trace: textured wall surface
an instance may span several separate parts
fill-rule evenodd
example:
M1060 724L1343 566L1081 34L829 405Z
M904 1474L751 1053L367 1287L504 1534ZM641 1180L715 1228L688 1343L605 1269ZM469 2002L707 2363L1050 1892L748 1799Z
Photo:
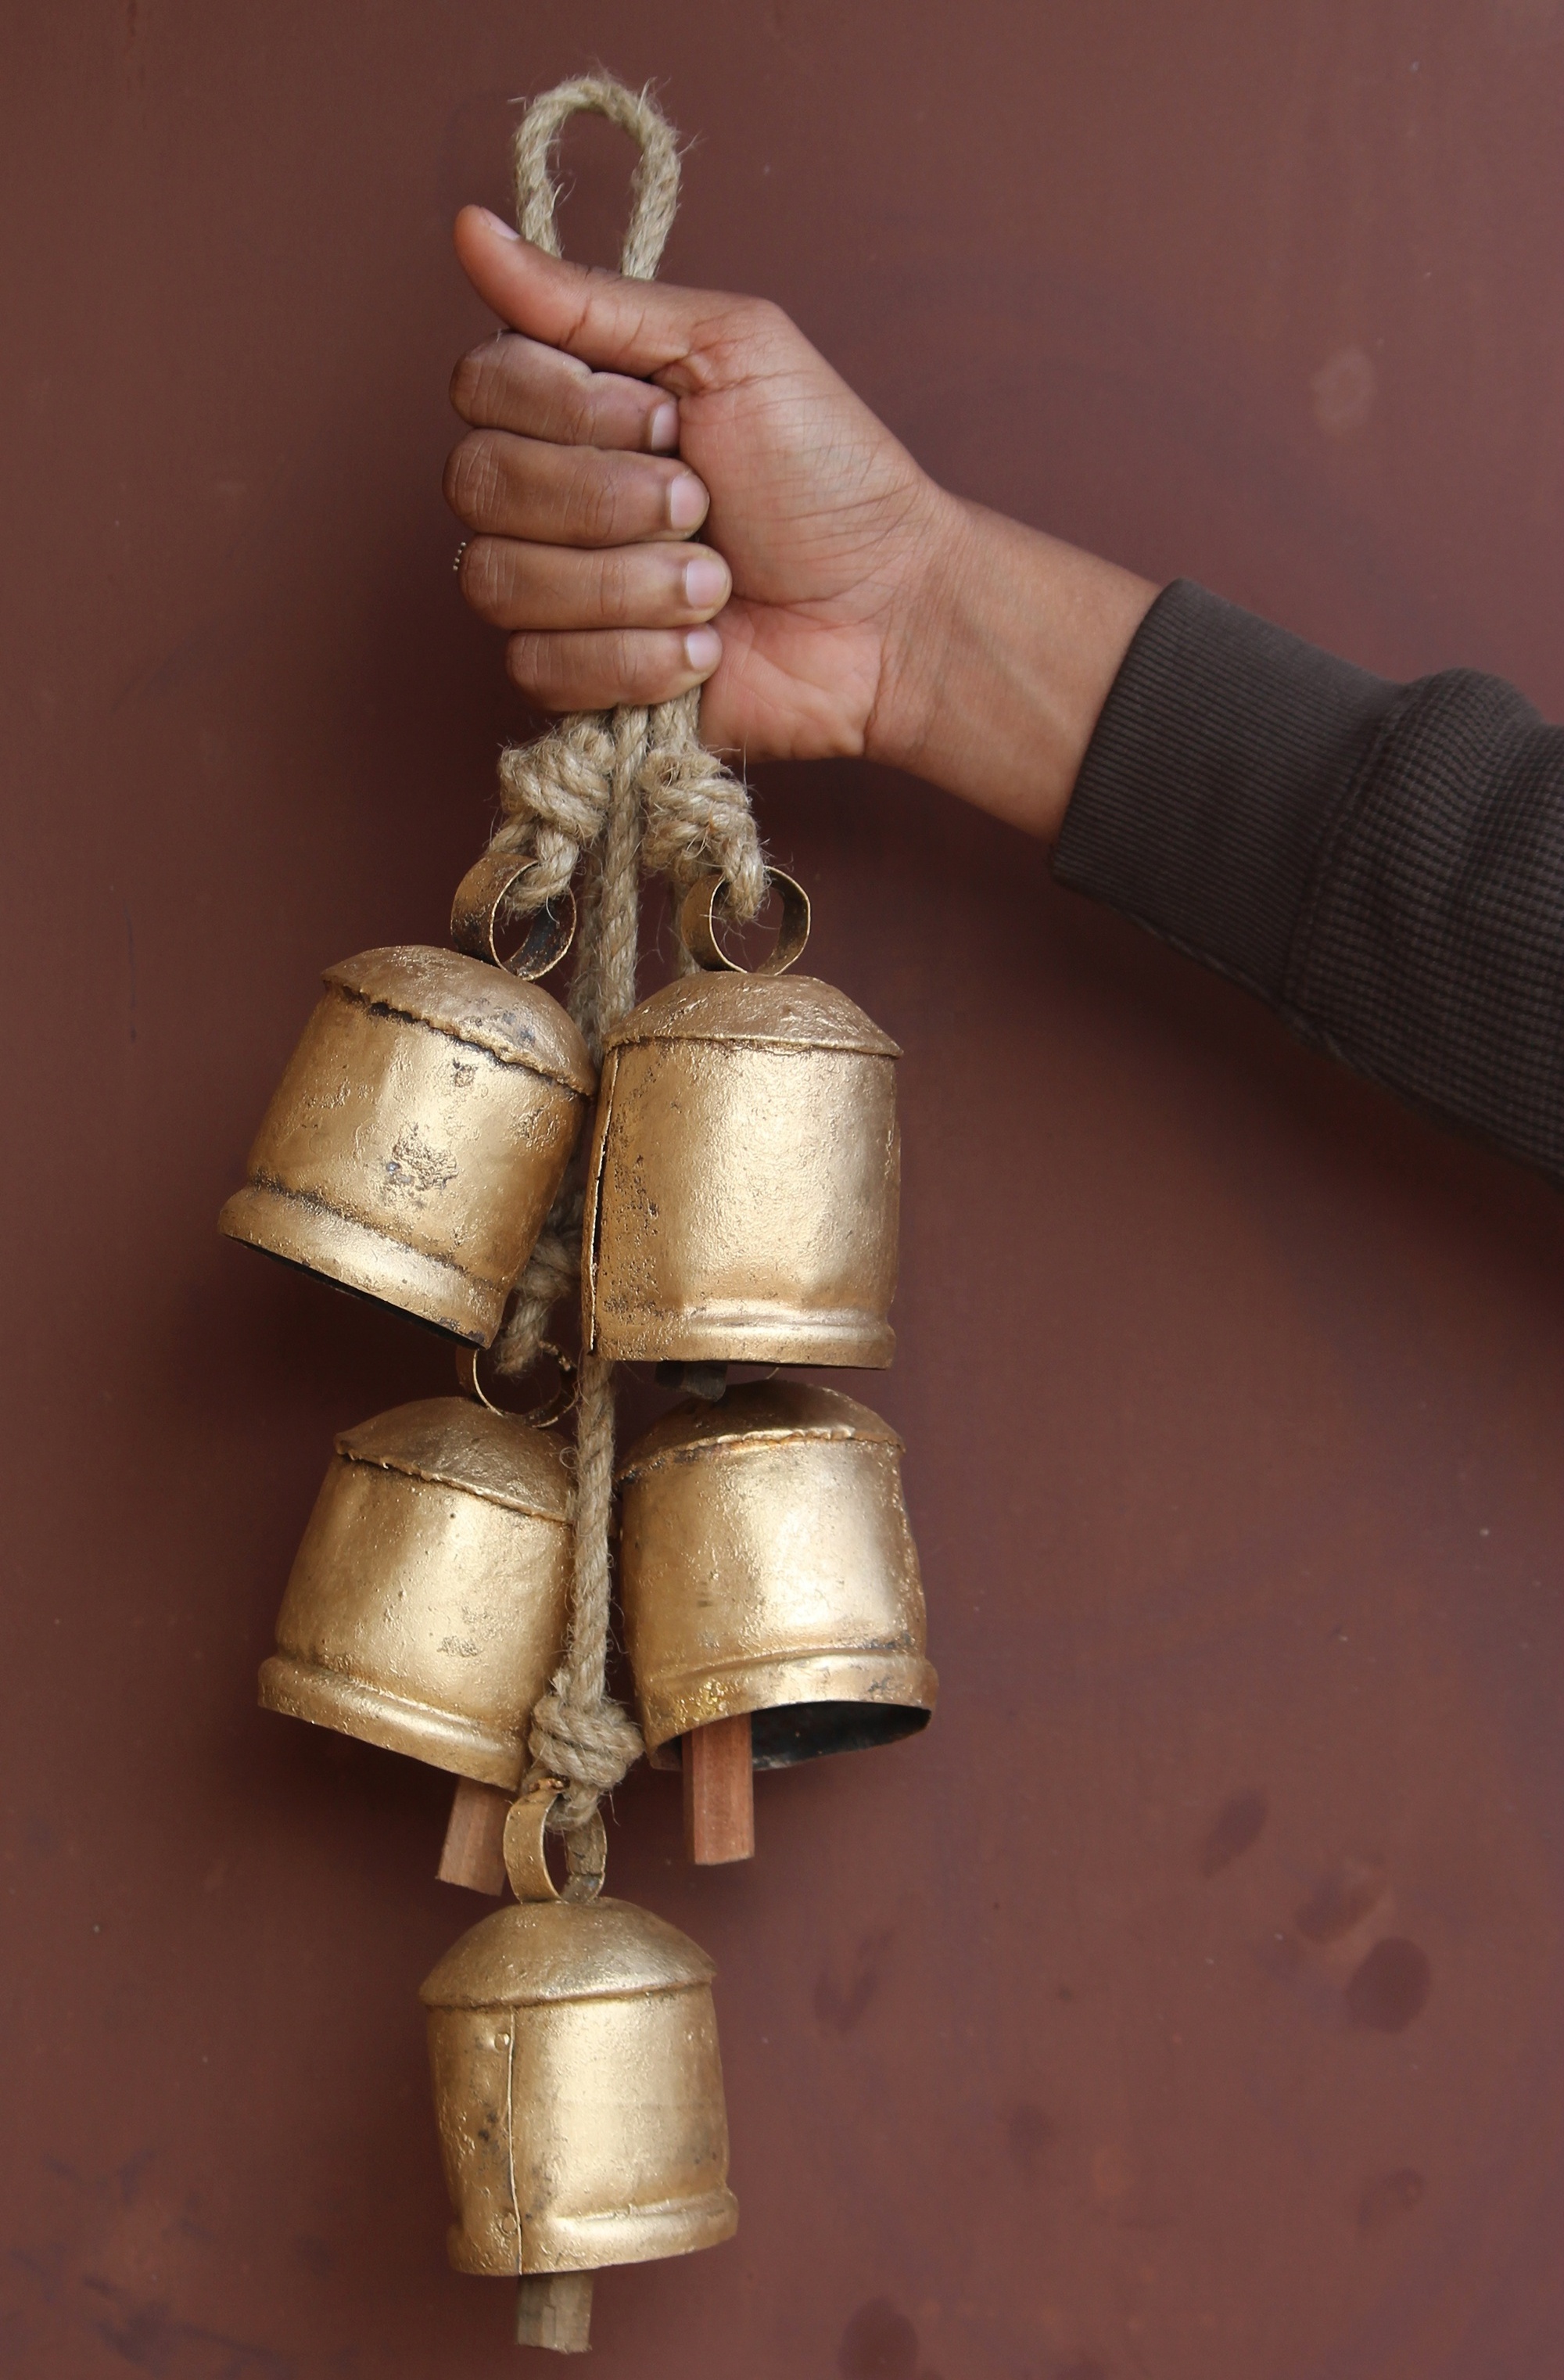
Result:
M450 259L449 218L466 196L503 204L511 100L594 61L661 86L693 148L669 273L776 296L948 483L1158 576L1182 572L1392 674L1475 662L1564 712L1564 8L1559 0L897 0L263 2L17 0L4 15L4 872L7 1098L1 2366L27 2380L420 2380L517 2371L503 2288L450 2275L415 1986L479 1905L432 1879L448 1790L432 1771L257 1712L251 1681L333 1430L449 1380L436 1341L219 1242L213 1221L324 965L374 942L442 939L449 890L487 832L495 747L526 726L455 589L440 485L450 362L486 325ZM715 1954L743 2226L732 2246L601 2283L595 2369L606 2380L1534 2380L1564 2367L1558 1597L1564 1298L1557 1196L1298 1050L1243 995L1049 886L1043 853L917 784L844 766L765 774L765 829L817 895L816 963L905 1044L906 1218L897 1367L860 1388L903 1429L945 1700L922 1740L761 1781L754 1866L695 1874L680 1859L676 1783L639 1771L618 1797L612 1877ZM569 244L607 258L626 152L596 127L573 136Z

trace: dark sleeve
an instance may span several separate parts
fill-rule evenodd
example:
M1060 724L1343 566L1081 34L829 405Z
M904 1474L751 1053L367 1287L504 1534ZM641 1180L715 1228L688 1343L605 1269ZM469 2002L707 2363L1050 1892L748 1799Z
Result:
M1449 671L1402 686L1355 669L1187 582L1175 582L1153 605L1131 647L1103 710L1066 815L1053 866L1061 881L1105 902L1259 995L1298 1033L1417 1105L1564 1181L1564 737L1508 685L1473 671Z

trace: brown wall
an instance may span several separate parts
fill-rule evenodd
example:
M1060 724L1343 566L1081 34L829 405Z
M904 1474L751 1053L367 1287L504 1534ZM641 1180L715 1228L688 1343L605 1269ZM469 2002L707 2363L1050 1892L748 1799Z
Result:
M1184 573L1391 673L1475 662L1564 712L1564 8L1559 0L736 0L413 1L18 0L5 14L5 598L7 1342L2 2368L32 2380L407 2380L515 2372L505 2290L448 2274L415 1985L479 1905L431 1879L448 1792L434 1772L255 1712L250 1681L333 1429L448 1380L439 1343L219 1243L212 1222L323 964L374 941L441 938L449 889L487 831L494 748L521 727L491 641L459 608L439 485L450 361L484 326L448 252L456 202L502 197L508 101L595 60L662 87L694 148L670 272L776 295L948 482L1156 574ZM754 1867L696 1875L680 1862L675 1785L640 1772L619 1796L612 1876L715 1953L743 2225L734 2245L600 2289L600 2380L1539 2380L1563 2369L1558 1577L1564 1309L1557 1196L1294 1048L1244 997L1049 886L1043 854L914 783L849 767L767 772L764 825L818 896L819 965L905 1043L906 1231L897 1368L868 1391L904 1431L945 1702L924 1740L762 1782ZM623 153L584 133L567 237L605 255Z

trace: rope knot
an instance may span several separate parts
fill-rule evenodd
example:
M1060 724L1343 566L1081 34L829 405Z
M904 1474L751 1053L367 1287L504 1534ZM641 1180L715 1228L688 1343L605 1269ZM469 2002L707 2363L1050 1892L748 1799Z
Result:
M535 1762L568 1784L550 1821L560 1832L571 1832L587 1822L603 1793L611 1791L645 1749L640 1731L627 1713L600 1691L595 1700L584 1697L563 1668L534 1709L528 1744Z
M729 912L741 923L754 917L765 897L766 877L763 856L746 786L697 739L697 694L665 706L654 715L654 728L640 779L645 819L642 861L646 873L665 876L681 892L715 868L727 879Z
M504 821L491 839L491 849L530 853L536 865L517 889L517 906L533 910L560 896L571 883L582 856L601 839L612 792L615 740L603 713L583 713L567 719L530 746L508 747L501 756L498 771Z

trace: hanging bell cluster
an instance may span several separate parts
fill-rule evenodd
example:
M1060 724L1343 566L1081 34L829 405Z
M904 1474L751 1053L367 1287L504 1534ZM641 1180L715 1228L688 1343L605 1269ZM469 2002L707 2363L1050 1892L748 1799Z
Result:
M887 1743L924 1727L935 1706L917 1559L903 1501L898 1435L864 1404L778 1367L883 1368L892 1360L900 1166L894 1068L900 1052L867 1015L831 985L789 973L807 941L810 905L780 873L781 929L770 958L752 973L734 965L719 939L725 881L719 868L688 891L678 916L691 970L633 1007L637 839L670 771L685 772L679 832L697 833L693 868L717 859L746 890L746 915L762 878L743 789L698 747L693 710L678 704L575 723L570 769L560 763L555 843L603 829L586 880L589 952L573 996L606 1026L600 1083L572 1016L535 981L565 953L576 923L571 895L536 910L519 950L502 961L497 928L530 864L491 854L463 880L451 919L455 950L376 949L330 969L221 1228L233 1237L449 1333L466 1350L463 1395L399 1407L344 1432L337 1441L284 1597L259 1695L267 1708L428 1761L459 1779L450 1844L486 1838L516 1898L467 1932L422 1985L441 2143L455 2219L449 2254L462 2272L518 2279L518 2339L569 2352L588 2346L592 2272L608 2265L686 2253L729 2238L733 2200L710 1963L682 1934L646 1912L600 1896L606 1838L595 1807L636 1732L603 1691L612 1406L610 1367L643 1362L689 1390L621 1460L618 1587L644 1744L654 1764L683 1768L690 1852L709 1864L753 1851L752 1770ZM575 1465L550 1429L556 1409L519 1417L492 1409L479 1388L475 1350L487 1349L554 1206L597 1094L585 1163L581 1390ZM631 131L656 169L638 177L626 270L649 273L672 212L678 161L672 132L647 99L598 78L536 102L518 136L518 172L551 220L548 142L581 105L600 108ZM608 825L563 780L601 743ZM544 1854L549 1826L568 1824L563 1888ZM721 796L745 830L723 844L710 825ZM499 1892L476 1860L441 1872ZM729 1386L730 1366L766 1366L771 1377Z

